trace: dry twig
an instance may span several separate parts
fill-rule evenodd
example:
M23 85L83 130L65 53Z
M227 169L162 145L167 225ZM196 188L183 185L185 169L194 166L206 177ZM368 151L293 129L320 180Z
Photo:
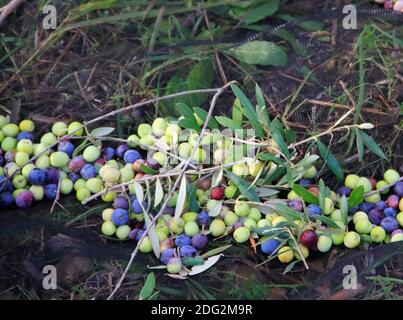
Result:
M192 152L188 159L184 163L183 161L183 166L178 177L175 182L168 194L158 213L154 217L139 240L122 275L119 280L114 289L108 297L107 300L111 300L115 295L121 286L123 282L127 275L128 271L132 264L138 252L140 245L142 241L148 234L151 228L156 222L163 214L168 202L173 195L175 191L179 185L187 169L187 167L191 161L197 149L201 142L208 125L210 119L211 119L218 97L225 91L227 87L234 82L230 82L218 89L214 89L216 92L211 101L209 110L204 124L200 134L198 138L197 142L193 148Z

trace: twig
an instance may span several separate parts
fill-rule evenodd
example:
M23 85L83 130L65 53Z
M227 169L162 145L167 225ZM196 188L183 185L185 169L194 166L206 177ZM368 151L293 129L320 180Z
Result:
M216 93L223 88L214 88L212 89L202 89L185 91L177 93L155 98L151 99L128 106L124 108L118 109L93 119L87 122L85 122L80 126L73 130L68 134L64 136L60 137L53 143L31 158L27 163L31 163L43 154L54 147L58 145L59 142L73 136L77 132L82 129L87 127L89 125L99 121L113 116L117 114L141 107L145 105L152 104L161 101L168 100L174 98L194 94L206 93L204 94L212 93ZM0 182L0 188L5 184L7 180L11 179L22 167L18 167L13 174L8 176Z
M332 128L331 130L326 130L316 135L300 141L289 145L289 148L295 148L295 147L306 143L312 140L316 140L320 137L331 133L337 131L348 130L352 128L359 128L359 125L355 124L351 125L347 125L336 128Z
M60 173L60 169L59 171L59 176L57 190L56 196L51 208L50 213L53 213L54 209L60 198L60 194L61 184L62 179Z
M140 238L137 243L136 247L132 253L129 261L122 275L119 280L114 289L108 297L107 300L111 300L115 295L121 286L138 252L140 245L142 241L148 234L151 228L162 215L163 214L168 202L173 195L175 191L182 179L187 169L188 164L190 163L199 146L201 142L208 125L210 119L211 119L218 97L225 91L227 87L234 82L230 82L218 89L214 89L216 92L211 101L210 108L206 117L206 119L200 134L198 138L197 142L193 148L192 152L188 159L184 163L183 168L182 168L179 176L176 180L173 186L169 192L157 215L155 215L151 222L147 227L145 231Z
M372 195L378 193L382 192L392 187L398 183L403 181L403 177L399 177L401 178L390 184L386 185L383 187L376 190L371 191L365 194L364 197L367 197Z
M22 5L23 0L12 0L6 5L0 8L0 25L2 25L2 24L8 16L16 10L21 3Z
M122 189L120 190L124 191L126 187L133 183L135 181L140 183L161 178L165 178L180 175L180 171L175 171L173 169L168 172L162 174L148 175L142 178L138 179L133 179L129 181L114 185L102 190L98 193L94 194L80 203L84 205L93 200L101 196L108 191L117 190ZM241 160L225 164L215 166L207 168L194 170L188 170L187 173L190 174L205 174L204 177L206 177L210 174L219 169L231 167L237 164L245 162L242 158ZM178 166L174 169L176 169L180 166Z
M347 106L347 105L324 101L313 99L309 99L304 102L311 104L317 104L323 106L331 107L339 109L350 110L351 110L351 107ZM370 113L373 114L386 116L386 113L380 111L374 110L367 108L362 108L362 112Z

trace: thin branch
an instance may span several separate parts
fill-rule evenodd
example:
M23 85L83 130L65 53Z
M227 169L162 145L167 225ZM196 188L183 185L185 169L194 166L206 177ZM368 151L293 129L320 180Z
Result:
M15 11L16 11L18 7L24 0L13 0L4 6L0 8L0 26L4 22L7 17Z
M367 197L384 191L387 190L395 185L399 182L401 182L403 181L403 177L399 177L401 178L390 184L386 185L383 187L376 190L371 191L365 194L364 197Z
M198 94L202 93L206 94L219 92L223 88L214 88L212 89L202 89L185 91L177 93L155 98L151 99L128 106L124 108L118 109L83 123L82 125L73 130L68 134L64 136L60 137L53 143L43 150L31 158L27 163L31 163L41 156L43 154L54 147L57 146L60 141L63 141L67 138L72 137L75 133L91 124L99 121L113 116L120 113L124 112L144 106L149 104L153 104L160 101L163 101L178 97L185 96L193 94ZM10 175L1 181L0 187L4 185L6 181L12 178L22 167L20 167L11 175Z
M157 215L155 215L151 222L147 227L145 231L140 238L137 243L136 247L132 253L129 261L122 275L119 280L114 289L108 297L107 300L112 300L115 295L121 286L123 282L127 275L128 271L132 264L138 252L140 245L142 241L148 234L151 228L156 222L163 214L168 202L173 195L178 186L186 172L188 166L197 150L197 149L201 142L208 125L210 119L211 119L218 97L234 82L230 82L218 89L214 89L216 92L211 101L210 108L206 117L206 119L200 134L198 138L197 142L193 148L192 152L188 159L183 163L183 167L178 178L176 180L173 186L169 192Z

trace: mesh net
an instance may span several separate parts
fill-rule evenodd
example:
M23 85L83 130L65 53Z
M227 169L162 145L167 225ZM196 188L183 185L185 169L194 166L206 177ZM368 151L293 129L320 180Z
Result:
M392 128L399 123L399 104L402 100L402 35L403 15L392 11L369 7L357 9L357 29L347 30L343 28L342 21L345 16L340 9L328 11L284 23L259 33L235 34L218 41L188 42L169 48L170 52L197 45L218 46L224 55L227 50L254 40L282 41L286 34L292 34L296 42L287 42L289 46L289 65L283 68L263 67L249 69L257 75L253 78L262 88L270 103L269 108L272 115L282 115L289 125L303 135L308 131L322 130L330 126L357 103L359 92L357 84L364 81L361 121L376 124L373 136L384 144L393 146L395 166L400 164L403 142L400 136L391 136ZM49 216L49 205L36 205L31 210L3 212L1 227L0 286L1 298L54 298L54 292L44 291L41 286L43 276L42 267L47 264L55 264L60 272L58 298L106 298L122 271L121 264L128 261L134 244L107 241L98 235L100 207L88 207L76 222L68 223L69 214L63 211ZM174 280L158 272L157 288L162 298L208 299L213 298L281 298L298 299L371 297L371 290L380 286L394 289L393 294L398 296L402 294L392 280L401 277L403 252L402 242L378 246L363 245L361 249L348 251L336 248L326 255L314 255L309 259L310 270L304 270L303 266L297 267L291 272L284 274L284 266L274 261L258 266L265 258L246 247L233 247L212 269L187 281ZM147 273L147 266L159 263L149 255L139 255L117 298L129 298L136 297ZM359 288L355 291L341 290L346 264L356 266ZM361 80L357 53L360 49L365 52L365 75ZM332 147L340 150L339 155L345 151L346 141L339 141L342 134L335 134ZM308 29L310 21L321 21L320 33ZM374 166L366 165L363 174L374 171ZM72 202L68 198L64 204L68 210ZM343 88L342 82L351 94L351 100ZM239 76L228 70L232 80ZM393 43L392 48L384 45L384 41ZM361 49L356 43L361 34ZM228 240L214 242L222 246ZM386 36L382 31L393 31ZM352 121L353 115L345 120Z

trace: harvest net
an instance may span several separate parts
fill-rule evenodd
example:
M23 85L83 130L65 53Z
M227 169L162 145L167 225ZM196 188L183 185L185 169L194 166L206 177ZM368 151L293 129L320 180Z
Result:
M361 122L372 122L376 126L371 134L374 139L393 150L391 160L395 167L401 166L403 140L400 135L391 135L392 129L401 122L402 81L402 48L403 14L373 7L357 8L357 29L343 29L343 9L327 11L324 5L317 8L319 13L288 22L270 21L276 27L257 33L244 31L229 35L222 41L181 43L168 49L170 54L181 55L187 47L199 45L216 47L222 53L255 40L285 41L289 54L287 67L260 67L248 70L254 79L262 88L269 102L269 110L272 115L281 115L288 125L297 131L302 139L307 133L327 129L360 100L362 105ZM57 298L72 298L68 285L74 288L74 298L106 298L122 272L121 265L127 261L133 248L133 244L107 241L98 235L99 217L100 207L87 207L75 222L63 212L49 215L47 206L38 205L28 210L2 212L0 229L1 245L0 268L0 290L2 298L17 297L52 298L56 293L42 290L42 266L49 264L56 265L61 274ZM310 271L301 266L284 275L284 265L271 262L258 266L265 258L245 247L233 248L211 269L186 281L174 280L160 274L157 280L157 288L162 298L208 299L213 298L293 298L299 299L373 297L372 290L381 287L392 297L402 296L401 290L396 288L402 273L403 243L399 242L380 246L365 245L355 250L334 249L326 255L313 256L309 263ZM139 255L116 298L134 297L141 287L148 272L147 265L157 265L156 260L148 255ZM345 160L345 166L352 171L375 176L382 168L379 161L375 160L361 165L354 156ZM43 121L78 113L85 119L91 119L98 111L83 114L83 104L66 110L61 107L51 111L47 110ZM43 91L52 92L52 82L62 81L57 74L51 74L44 88L30 92L37 102L32 102L32 110L40 104L53 102ZM358 277L357 290L342 290L345 265L355 265ZM341 139L344 133L336 133L332 138L332 151L340 158L344 158L348 141ZM290 2L288 9L301 13L301 2ZM228 104L221 98L219 112L228 113ZM225 72L232 79L243 81L231 68ZM320 22L320 31L312 31L310 23ZM323 170L324 175L332 186L331 174ZM142 109L141 117L147 117L152 113ZM67 199L63 203L68 209L74 205ZM222 246L230 240L217 240ZM56 89L52 99L59 97ZM70 91L68 79L65 91ZM354 113L345 121L352 121ZM351 92L349 96L343 86ZM103 81L110 81L107 75ZM363 54L359 60L359 51ZM102 87L102 80L97 84Z

